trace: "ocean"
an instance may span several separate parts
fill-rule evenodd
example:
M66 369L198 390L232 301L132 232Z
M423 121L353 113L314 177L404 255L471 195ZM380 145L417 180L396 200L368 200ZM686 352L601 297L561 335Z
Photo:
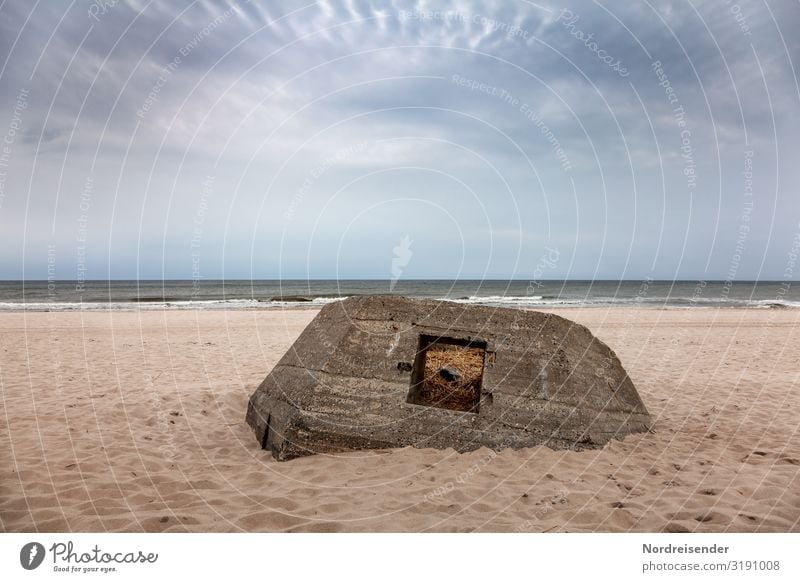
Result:
M0 311L68 311L73 310L242 309L315 308L350 296L369 294L390 294L500 307L535 308L632 306L648 308L800 308L800 286L787 281L661 281L648 279L639 281L604 281L441 280L198 280L90 281L79 283L72 281L0 281Z

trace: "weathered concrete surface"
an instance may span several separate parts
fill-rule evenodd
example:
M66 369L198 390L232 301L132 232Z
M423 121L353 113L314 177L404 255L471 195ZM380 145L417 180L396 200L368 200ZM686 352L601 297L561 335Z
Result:
M556 449L596 448L615 438L651 429L652 421L635 388L614 352L582 326L552 314L387 296L363 296L329 304L317 315L250 398L246 419L260 443L280 461L314 453L407 446L449 448L464 452L484 446L497 450L543 444ZM421 335L450 338L485 346L485 364L476 413L407 403Z

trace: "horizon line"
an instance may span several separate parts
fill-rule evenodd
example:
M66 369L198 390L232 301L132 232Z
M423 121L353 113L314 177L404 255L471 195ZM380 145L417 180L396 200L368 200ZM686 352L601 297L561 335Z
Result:
M254 278L248 279L234 278L224 279L204 278L200 279L188 278L124 278L90 279L81 280L73 279L8 279L0 278L0 283L69 283L76 284L122 282L196 282L200 283L225 282L341 282L364 282L368 281L383 282L395 280L390 278ZM542 283L585 282L666 282L675 283L679 282L706 283L791 283L800 282L800 279L742 279L738 280L722 279L685 278L673 279L660 279L649 277L642 278L625 278L621 279L603 278L532 279L526 278L426 278L404 279L396 283L441 281L446 282L529 282L534 281Z

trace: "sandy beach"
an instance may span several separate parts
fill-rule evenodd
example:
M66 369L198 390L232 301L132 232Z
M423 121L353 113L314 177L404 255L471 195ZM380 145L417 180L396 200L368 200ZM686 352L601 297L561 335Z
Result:
M412 448L308 457L279 464L260 448L244 419L248 397L316 313L310 310L0 313L0 525L5 532L124 531L495 531L798 532L800 521L800 309L671 309L596 308L553 311L587 326L619 355L656 423L655 433L631 436L590 452L555 451L542 447L497 453L484 449L469 453Z

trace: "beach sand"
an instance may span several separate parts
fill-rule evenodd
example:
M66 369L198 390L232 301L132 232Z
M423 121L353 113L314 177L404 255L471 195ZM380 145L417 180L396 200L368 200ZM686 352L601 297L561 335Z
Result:
M279 464L260 448L243 418L250 394L317 312L299 310L40 313L0 313L0 525L3 531L581 531L800 531L800 310L664 309L592 308L553 311L586 325L617 352L655 420L656 433L631 436L590 452L553 451L543 447L495 453L484 448L469 454L414 448L307 457Z

